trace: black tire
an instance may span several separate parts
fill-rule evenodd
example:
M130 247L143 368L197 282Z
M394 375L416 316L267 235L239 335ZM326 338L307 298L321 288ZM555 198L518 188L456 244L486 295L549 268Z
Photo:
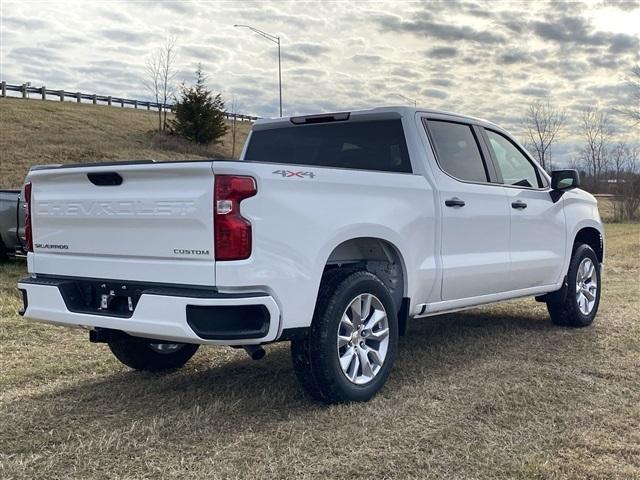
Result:
M0 260L4 260L3 261L8 259L8 253L4 243L1 237L0 238Z
M591 324L597 314L602 286L600 272L600 264L596 254L590 246L585 244L575 244L567 275L566 295L549 295L547 301L547 309L554 324L561 326L574 327L576 328L585 327ZM576 288L578 268L585 258L589 258L595 266L594 272L597 282L597 288L595 296L595 302L590 312L586 315L581 312L576 297Z
M369 400L383 387L391 370L396 356L398 336L398 326L397 315L393 300L387 288L378 277L367 271L360 271L336 269L328 272L323 276L309 334L303 339L292 341L291 348L294 370L298 379L304 388L314 399L330 404ZM347 379L340 366L337 345L337 337L341 317L352 300L364 292L374 295L383 305L387 315L389 332L389 342L385 359L376 375L367 384L356 384Z
M151 347L154 341L150 340L147 342L142 339L134 339L130 340L121 340L108 343L111 351L118 360L125 365L136 370L151 371L160 371L176 369L181 367L195 354L198 349L199 345L195 344L177 344L181 347L173 352L165 352L161 353Z

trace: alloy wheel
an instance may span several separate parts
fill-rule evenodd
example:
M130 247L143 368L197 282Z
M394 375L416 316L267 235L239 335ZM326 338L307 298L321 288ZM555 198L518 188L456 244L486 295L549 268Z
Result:
M360 385L368 384L381 370L386 357L389 345L389 325L386 311L380 300L372 294L365 293L357 296L349 304L342 315L338 329L337 344L338 357L341 368L347 379L353 383Z
M596 301L597 291L598 288L597 277L595 269L596 267L590 258L584 258L579 265L576 276L576 299L580 312L584 315L589 315L593 309Z
M179 343L148 343L149 347L154 351L161 354L171 354L176 352L180 350L185 344Z

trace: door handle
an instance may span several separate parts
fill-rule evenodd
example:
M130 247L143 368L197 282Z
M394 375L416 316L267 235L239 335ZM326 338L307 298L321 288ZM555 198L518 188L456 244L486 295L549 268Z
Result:
M445 205L448 207L461 207L465 206L465 202L457 197L452 198L445 201Z
M511 204L512 208L517 209L523 209L527 208L527 204L524 202L520 200L516 201Z

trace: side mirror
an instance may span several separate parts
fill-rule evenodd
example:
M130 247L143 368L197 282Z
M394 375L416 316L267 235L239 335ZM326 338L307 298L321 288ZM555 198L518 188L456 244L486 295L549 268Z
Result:
M554 170L552 173L551 186L552 190L558 190L565 191L580 187L580 180L578 170L568 169L565 170Z
M578 171L573 169L566 169L564 170L554 170L552 173L551 185L552 191L550 192L553 203L557 202L566 191L580 187L580 180Z

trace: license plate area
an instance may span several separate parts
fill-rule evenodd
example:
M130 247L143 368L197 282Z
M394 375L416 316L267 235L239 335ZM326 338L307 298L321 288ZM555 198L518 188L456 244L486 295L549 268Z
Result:
M95 280L66 280L58 285L64 301L70 311L81 313L88 313L129 318L133 315L141 295L145 289L144 285L126 282Z

